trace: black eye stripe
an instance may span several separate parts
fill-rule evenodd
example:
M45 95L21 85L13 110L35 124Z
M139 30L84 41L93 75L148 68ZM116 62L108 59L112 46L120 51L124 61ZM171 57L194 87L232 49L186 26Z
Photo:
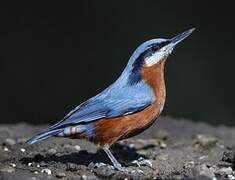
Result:
M151 49L152 51L156 51L160 49L160 46L158 45L154 45Z
M152 51L156 51L160 49L166 45L169 44L169 41L163 41L165 42L158 43L153 45L151 48Z
M131 75L129 77L129 82L131 85L136 84L141 80L141 67L143 66L145 58L150 57L152 54L166 45L170 43L170 41L164 41L164 42L153 44L149 46L146 49L146 50L139 54L139 56L137 57L132 65Z

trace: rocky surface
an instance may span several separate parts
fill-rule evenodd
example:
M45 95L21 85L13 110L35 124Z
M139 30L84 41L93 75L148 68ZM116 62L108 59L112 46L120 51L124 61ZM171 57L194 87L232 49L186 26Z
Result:
M222 126L215 127L202 123L196 123L183 119L177 120L170 117L162 117L149 129L140 135L130 139L121 141L114 146L112 150L117 158L125 167L126 171L122 172L115 170L104 152L93 145L83 141L66 139L53 138L30 146L25 144L26 139L48 126L33 126L22 123L13 125L2 124L0 127L0 179L24 179L28 180L47 179L82 179L86 180L101 179L185 179L189 178L200 179L219 179L223 178L230 179L235 179L235 128L230 128Z

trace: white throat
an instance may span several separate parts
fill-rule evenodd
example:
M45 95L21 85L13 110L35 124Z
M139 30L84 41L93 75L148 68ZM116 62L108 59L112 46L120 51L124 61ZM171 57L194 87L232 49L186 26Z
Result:
M173 50L173 48L169 48L169 46L167 46L160 49L160 50L154 53L150 56L146 58L145 59L145 63L147 67L151 66L157 63L162 59L165 58L171 54Z

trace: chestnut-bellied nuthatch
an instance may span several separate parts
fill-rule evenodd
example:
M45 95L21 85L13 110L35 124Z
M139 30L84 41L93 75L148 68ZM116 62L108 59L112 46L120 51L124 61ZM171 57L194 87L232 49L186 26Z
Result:
M79 105L65 116L63 119L51 127L28 140L27 143L32 144L41 140L48 138L52 136L57 137L65 137L70 138L85 139L101 146L107 154L113 164L117 169L122 170L122 166L115 158L109 149L110 146L118 140L125 139L140 133L152 125L153 123L163 110L166 94L164 76L164 68L167 57L171 54L175 47L179 43L191 34L194 30L194 28L182 33L170 39L163 39L159 38L146 41L142 44L134 51L120 77L112 84L100 93Z

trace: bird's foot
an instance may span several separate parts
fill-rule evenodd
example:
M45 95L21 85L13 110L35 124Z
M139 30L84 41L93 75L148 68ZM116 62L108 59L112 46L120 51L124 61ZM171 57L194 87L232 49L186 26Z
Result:
M143 166L147 166L151 168L153 167L152 162L150 160L142 158L141 156L140 158L131 162L130 164L138 166L138 167Z
M100 163L96 163L94 164L94 168L98 168L102 166L105 166L106 164L101 162Z
M109 168L113 170L116 169L116 170L126 174L126 173L129 174L143 174L144 172L140 169L136 168L138 169L131 167L133 168L125 167L121 166L121 164L116 164L112 166L113 165L109 165L101 162L100 163L96 163L94 164L94 168L99 168L103 166L109 166Z
M120 163L113 163L115 169L117 169L117 170L125 172L127 170L123 167L122 167Z
M101 163L95 163L93 167L95 168L99 168L103 166L108 166L112 169L117 169L115 170L123 171L123 172L127 170L125 168L120 165L122 164L117 163L119 164L115 164L111 165L100 162Z
M142 170L137 168L137 169L125 167L120 166L122 167L115 167L117 170L123 173L128 174L144 174L144 170L143 172Z

